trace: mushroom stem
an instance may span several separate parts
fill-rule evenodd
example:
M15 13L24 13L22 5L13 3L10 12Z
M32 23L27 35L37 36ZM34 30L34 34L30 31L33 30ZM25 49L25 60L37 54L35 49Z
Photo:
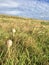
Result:
M8 57L10 57L11 50L10 52L12 44L12 40L8 40L7 42L7 46L8 50L7 49L8 53Z
M10 57L10 48L8 48L8 57Z

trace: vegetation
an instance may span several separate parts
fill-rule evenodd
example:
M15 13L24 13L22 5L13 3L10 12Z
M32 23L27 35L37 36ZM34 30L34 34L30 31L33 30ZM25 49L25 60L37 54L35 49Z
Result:
M27 19L23 18L17 17L8 16L0 15L0 65L49 65L49 23L48 26L46 22L48 22L48 21L45 22L44 20L44 24L42 20L35 20L29 19L25 18ZM8 51L7 41L10 40L12 43L12 45L9 49ZM14 27L15 31L13 34L12 30ZM45 24L46 23L46 26Z

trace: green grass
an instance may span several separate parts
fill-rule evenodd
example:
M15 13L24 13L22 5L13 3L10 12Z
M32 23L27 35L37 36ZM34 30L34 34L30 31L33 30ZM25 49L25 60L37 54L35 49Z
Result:
M49 25L49 22L43 22L45 21L41 22L41 24L45 25Z
M27 19L19 17L14 17L10 16L0 15L0 65L49 65L49 24L45 24L47 25L44 24L48 22L46 21L43 25L43 21L41 20L29 19L25 18ZM11 39L13 43L12 46L8 52L8 49L6 44L8 39ZM17 29L16 30L15 36L13 36L12 31L13 28Z

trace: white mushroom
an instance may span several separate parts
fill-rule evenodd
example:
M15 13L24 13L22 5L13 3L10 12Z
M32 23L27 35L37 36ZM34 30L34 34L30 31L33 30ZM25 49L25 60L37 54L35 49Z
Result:
M14 33L17 31L13 28L12 31Z
M9 49L12 45L12 40L7 40L7 45Z

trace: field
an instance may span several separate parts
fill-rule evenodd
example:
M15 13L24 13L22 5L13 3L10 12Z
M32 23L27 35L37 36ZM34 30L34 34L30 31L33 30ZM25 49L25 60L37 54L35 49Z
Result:
M38 20L25 18L10 16L0 15L0 65L49 65L49 21ZM7 41L10 40L12 41L12 44L9 48L7 42ZM15 31L13 31L14 28Z

